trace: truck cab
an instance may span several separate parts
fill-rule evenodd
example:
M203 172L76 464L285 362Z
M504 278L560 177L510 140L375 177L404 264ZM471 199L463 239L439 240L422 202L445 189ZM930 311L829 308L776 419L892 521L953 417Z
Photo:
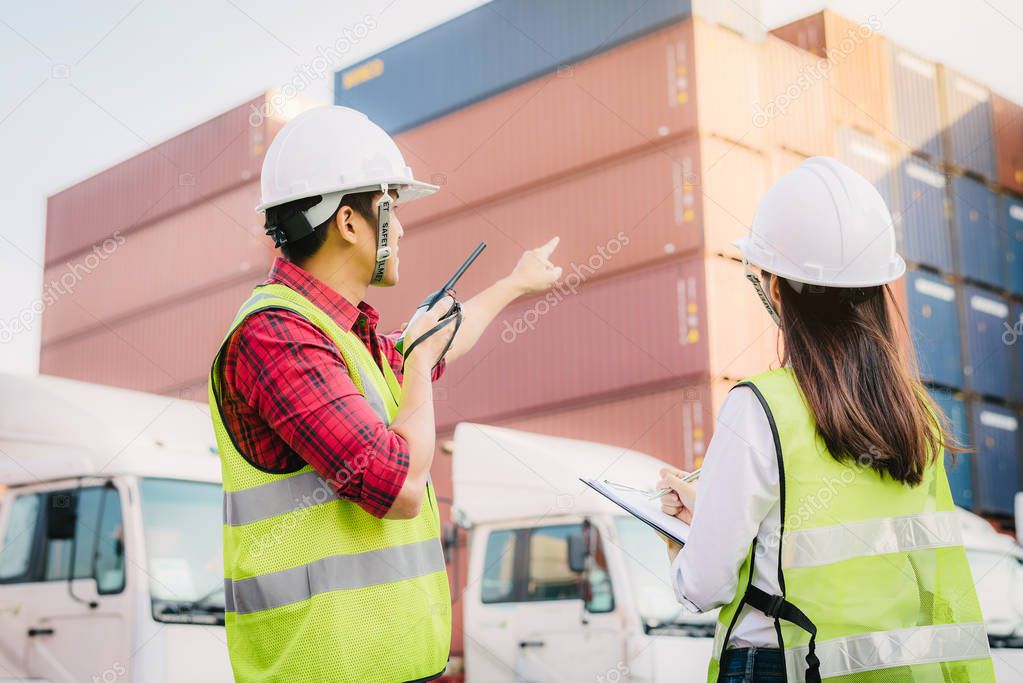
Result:
M0 479L6 488L0 496L0 679L53 682L118 681L221 683L233 680L226 649L222 576L220 468L207 407L199 403L48 377L2 377L0 383Z
M667 463L627 449L464 422L456 428L453 449L454 518L468 531L468 584L463 594L465 676L467 683L527 682L670 683L706 681L717 611L692 615L678 603L671 585L665 543L643 522L627 514L580 482L579 477L608 479L644 488ZM998 680L1020 680L1023 672L1023 550L1012 538L999 533L980 516L960 510L964 541L986 619Z

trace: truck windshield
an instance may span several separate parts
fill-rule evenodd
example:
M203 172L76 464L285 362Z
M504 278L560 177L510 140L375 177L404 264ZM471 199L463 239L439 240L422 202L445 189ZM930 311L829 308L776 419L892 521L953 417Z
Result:
M638 610L647 629L668 629L685 631L689 635L711 635L717 612L694 614L683 608L676 600L671 582L670 567L664 542L643 522L632 516L615 517L615 526L625 558L629 579Z
M221 527L222 506L220 485L215 483L167 479L145 478L140 485L143 521L148 560L149 583L154 618L159 621L181 623L222 624L224 615L223 573Z

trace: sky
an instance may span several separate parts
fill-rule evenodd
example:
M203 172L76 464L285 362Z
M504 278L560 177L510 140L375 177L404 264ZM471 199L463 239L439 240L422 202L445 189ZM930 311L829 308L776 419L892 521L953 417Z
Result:
M37 371L46 197L263 92L292 81L297 71L310 64L322 47L336 44L340 36L356 36L349 51L302 93L306 98L327 103L332 100L333 72L483 3L479 0L418 1L414 0L292 0L288 3L266 0L109 0L98 3L7 3L0 11L0 201L5 213L0 232L0 372L33 373ZM876 16L881 33L926 57L952 66L1023 103L1023 78L1019 77L1018 46L1023 38L1023 3L1013 0L835 0L824 3L805 0L762 0L762 22L770 29L827 6L859 22ZM368 33L355 27L373 25Z

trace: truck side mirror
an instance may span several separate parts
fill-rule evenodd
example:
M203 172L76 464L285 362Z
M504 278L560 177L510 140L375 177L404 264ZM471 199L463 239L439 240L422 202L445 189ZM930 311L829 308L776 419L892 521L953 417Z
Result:
M77 497L68 491L48 495L48 502L46 518L47 528L47 537L52 540L72 540L75 535L77 516Z
M577 573L581 573L585 571L586 567L586 562L589 552L587 541L582 531L580 530L571 533L568 537L568 563L571 571Z

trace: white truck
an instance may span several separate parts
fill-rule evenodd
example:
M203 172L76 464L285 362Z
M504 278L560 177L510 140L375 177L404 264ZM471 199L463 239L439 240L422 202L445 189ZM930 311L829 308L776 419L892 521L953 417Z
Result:
M207 407L198 403L54 378L0 376L0 482L7 487L0 499L0 681L194 683L226 683L232 680L223 625L220 468Z
M232 680L223 625L220 470L207 409L203 404L48 377L0 377L0 524L0 682L225 683ZM615 447L465 423L457 428L454 447L455 518L470 530L468 582L462 600L467 682L523 681L672 682L705 680L714 615L689 615L674 601L663 544L648 528L579 484L577 476L597 476L645 486L663 463L649 456ZM1020 547L980 518L963 511L964 531L994 645L1000 681L1023 680L1023 590Z
M684 611L674 598L664 544L646 524L628 515L577 480L584 475L648 488L663 462L644 454L606 445L552 437L463 422L456 428L453 446L454 516L469 533L468 582L462 597L464 621L464 662L466 683L522 682L675 683L704 681L712 646L714 614L696 615ZM998 681L1023 681L1023 588L1023 549L1009 537L999 533L985 520L961 509L963 536L986 617Z

